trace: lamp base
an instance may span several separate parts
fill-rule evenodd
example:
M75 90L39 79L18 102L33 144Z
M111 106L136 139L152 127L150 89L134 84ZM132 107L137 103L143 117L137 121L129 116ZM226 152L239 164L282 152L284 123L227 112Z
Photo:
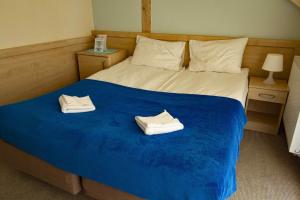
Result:
M272 85L276 84L276 83L273 78L273 72L269 72L268 78L266 80L265 79L263 83L265 84Z

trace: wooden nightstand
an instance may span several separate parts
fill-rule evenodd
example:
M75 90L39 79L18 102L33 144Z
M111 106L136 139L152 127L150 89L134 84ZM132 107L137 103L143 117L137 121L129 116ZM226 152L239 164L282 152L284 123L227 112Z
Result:
M248 122L245 129L252 130L272 134L277 134L281 121L283 112L288 94L288 86L286 81L282 80L276 80L276 84L272 85L267 85L263 83L264 78L254 77L250 77L249 91L247 100L246 107Z
M125 59L127 55L126 50L121 49L117 49L117 50L111 53L102 54L100 53L96 53L90 50L87 50L80 52L77 53L78 59L79 69L80 79L83 79L99 71L110 67L111 66L116 64L121 61Z

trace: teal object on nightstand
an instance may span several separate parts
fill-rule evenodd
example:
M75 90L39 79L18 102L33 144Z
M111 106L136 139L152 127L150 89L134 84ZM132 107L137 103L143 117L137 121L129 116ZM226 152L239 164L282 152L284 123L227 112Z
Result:
M96 51L93 49L89 49L88 51L92 53L99 54L109 54L113 53L117 51L117 49L108 49L102 52L98 51Z

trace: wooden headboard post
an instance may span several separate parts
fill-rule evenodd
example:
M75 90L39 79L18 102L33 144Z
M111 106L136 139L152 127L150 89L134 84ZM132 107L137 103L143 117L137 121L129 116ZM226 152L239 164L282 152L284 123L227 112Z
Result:
M263 77L267 76L268 72L262 70L261 67L267 54L270 53L279 53L284 55L284 71L280 73L275 73L275 77L281 79L287 80L289 76L293 60L294 55L300 54L300 40L284 40L262 39L250 38L247 45L244 56L243 61L243 67L246 67L250 69L250 75ZM150 33L130 32L104 31L98 30L92 31L93 36L100 34L106 34L108 37L108 47L113 48L120 48L127 49L129 55L132 55L136 44L135 41L137 35L141 35L152 38L157 39L169 41L183 41L187 42L185 54L185 61L184 63L186 67L189 62L189 54L188 41L192 39L195 40L205 41L216 40L231 39L235 37L191 35L175 34Z
M151 31L151 0L142 0L142 32L150 33Z

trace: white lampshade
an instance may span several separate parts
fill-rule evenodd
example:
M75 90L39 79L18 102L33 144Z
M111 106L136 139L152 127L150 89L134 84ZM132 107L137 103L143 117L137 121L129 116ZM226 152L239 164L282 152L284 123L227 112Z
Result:
M266 71L273 72L279 72L283 71L283 55L281 54L268 54L263 65L262 69Z

